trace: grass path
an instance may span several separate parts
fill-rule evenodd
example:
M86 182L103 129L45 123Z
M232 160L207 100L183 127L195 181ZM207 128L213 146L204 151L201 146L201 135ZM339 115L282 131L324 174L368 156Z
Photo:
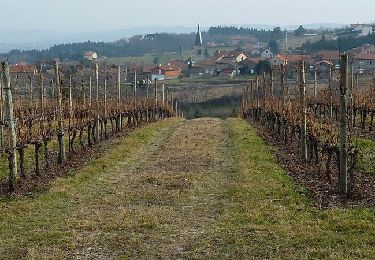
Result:
M362 258L371 259L375 254L375 209L338 209L322 211L311 207L303 189L295 186L278 165L270 150L247 123L238 119L223 120L215 119L203 119L188 121L170 119L139 129L120 140L116 141L115 147L103 156L72 172L71 176L57 180L49 191L34 198L27 198L10 201L0 201L0 258L61 259L220 259L284 258L288 259L321 258L345 259Z

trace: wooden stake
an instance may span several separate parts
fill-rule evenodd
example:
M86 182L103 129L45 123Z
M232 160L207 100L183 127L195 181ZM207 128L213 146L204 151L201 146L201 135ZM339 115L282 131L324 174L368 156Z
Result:
M1 62L2 70L2 84L5 96L5 102L4 106L5 114L5 121L7 122L7 126L9 135L9 140L10 142L8 150L9 158L9 189L12 190L14 189L14 186L18 177L17 170L17 161L16 150L17 146L16 125L14 114L12 91L10 82L10 78L9 67L8 62Z
M134 76L134 110L138 109L137 108L137 72L135 69Z
M157 79L155 79L155 107L159 106L158 105L158 88Z
M62 90L60 82L59 71L59 66L57 61L56 60L54 64L55 82L56 88L58 92L58 134L59 150L59 154L58 161L60 164L65 162L65 151L64 130L64 120L63 116L62 99Z
M340 158L339 189L339 193L342 195L347 195L348 191L348 164L347 160L348 154L347 150L348 148L348 140L347 104L347 81L348 59L348 54L341 55L340 66L341 77L340 84L340 143L339 147L340 153Z
M163 82L162 87L162 104L164 108L165 106L165 85Z
M300 63L300 74L299 78L300 82L300 98L301 112L300 110L301 116L300 114L301 120L301 145L302 153L301 151L302 159L306 162L308 158L307 156L308 154L307 147L307 117L306 96L306 89L305 68L305 62L302 60Z

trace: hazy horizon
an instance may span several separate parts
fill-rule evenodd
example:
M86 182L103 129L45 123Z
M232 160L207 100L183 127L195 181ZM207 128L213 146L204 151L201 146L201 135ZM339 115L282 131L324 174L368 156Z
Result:
M234 25L259 24L281 26L287 26L301 24L311 24L334 23L340 24L359 23L368 23L374 21L373 10L375 6L373 0L341 1L333 1L317 0L301 4L299 0L269 0L266 5L252 0L237 3L220 0L212 0L200 1L196 0L184 1L161 0L151 5L150 1L140 0L132 3L130 7L127 1L115 0L69 0L59 1L55 0L11 1L0 0L2 10L6 10L2 15L2 24L1 31L15 31L33 30L71 32L91 32L126 29L137 27L172 27L176 26L195 27L198 22L204 27L215 25Z

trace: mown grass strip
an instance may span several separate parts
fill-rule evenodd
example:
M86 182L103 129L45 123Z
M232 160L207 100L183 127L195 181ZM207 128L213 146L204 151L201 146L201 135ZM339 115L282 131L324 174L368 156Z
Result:
M78 210L77 205L86 203L81 200L87 198L81 195L89 190L89 186L99 182L107 175L109 169L122 162L136 158L142 149L146 147L156 138L165 133L165 131L180 122L175 119L170 119L161 121L136 130L125 137L120 139L114 140L110 150L101 157L90 162L78 169L72 170L69 177L60 178L55 181L49 191L35 198L22 198L10 201L4 199L0 201L0 258L11 259L18 259L25 257L40 259L46 257L52 259L62 259L68 257L68 253L75 247L74 242L74 234L65 221ZM92 189L91 193L96 193ZM97 196L101 196L98 191ZM86 204L90 204L89 200Z

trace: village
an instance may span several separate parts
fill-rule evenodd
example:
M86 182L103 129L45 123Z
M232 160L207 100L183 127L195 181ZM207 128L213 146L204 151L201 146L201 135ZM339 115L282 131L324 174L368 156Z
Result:
M319 78L327 78L329 68L337 71L339 67L340 50L321 50L308 54L300 48L301 44L290 48L288 41L292 42L291 35L299 40L310 41L311 37L317 39L322 36L320 31L306 30L301 26L295 32L282 31L278 28L273 29L285 34L285 39L277 41L277 53L272 50L270 44L261 41L253 37L235 36L230 38L232 47L223 48L224 44L219 42L204 42L199 24L198 26L193 49L188 58L169 60L163 64L155 64L159 60L155 59L154 64L142 62L130 61L121 65L125 75L124 82L134 82L134 75L137 75L138 84L142 86L149 82L159 81L168 83L187 82L194 80L201 80L220 79L224 80L233 79L245 79L264 72L268 72L273 68L278 67L282 64L286 66L288 72L287 77L292 80L295 76L294 69L300 60L304 60L312 78L315 71ZM349 56L354 69L353 73L371 75L375 72L375 46L371 44L364 44L345 51ZM107 72L115 77L117 72L117 67L104 57L100 57L100 53L88 49L82 55L82 75L88 75L90 70L86 65L99 63ZM340 30L340 34L353 34L358 38L375 33L372 24L353 24L346 28ZM27 76L34 75L39 70L41 66L20 62L10 66L10 73ZM76 62L65 61L60 63L62 71L68 72L70 66L81 64ZM213 52L211 56L208 48ZM332 40L336 37L331 35ZM48 63L43 66L49 67ZM323 37L328 37L326 33Z

